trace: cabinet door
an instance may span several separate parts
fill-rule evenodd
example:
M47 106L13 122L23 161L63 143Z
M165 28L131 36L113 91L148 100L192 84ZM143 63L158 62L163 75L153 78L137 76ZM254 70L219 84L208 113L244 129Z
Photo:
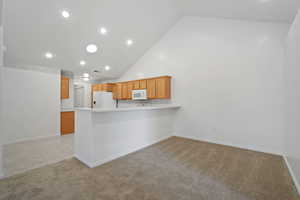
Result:
M113 98L115 101L117 99L118 93L117 88L117 84L114 84L112 88Z
M98 84L98 91L104 91L104 89L105 89L103 84Z
M98 85L92 85L92 92L96 92L98 89Z
M116 86L117 96L116 94L117 99L122 99L122 83L117 83Z
M113 90L113 88L114 84L108 83L102 85L105 85L103 86L103 90L107 92L112 92Z
M140 80L139 82L140 86L139 89L147 89L147 80Z
M154 79L151 79L147 80L147 95L149 99L153 99L156 98L156 80Z
M127 99L132 99L132 91L134 86L134 82L128 82L127 85Z
M140 89L140 82L138 79L137 81L133 81L133 89L136 90Z
M122 83L122 98L120 99L124 99L124 100L128 98L128 90L127 83Z
M171 78L169 77L161 77L163 78L159 78L155 79L156 83L156 98L161 99L167 99L171 98L171 93L170 91L171 87L170 89Z
M69 97L69 78L65 77L61 77L61 99L68 99Z
M61 135L70 134L74 133L75 131L75 112L61 112Z

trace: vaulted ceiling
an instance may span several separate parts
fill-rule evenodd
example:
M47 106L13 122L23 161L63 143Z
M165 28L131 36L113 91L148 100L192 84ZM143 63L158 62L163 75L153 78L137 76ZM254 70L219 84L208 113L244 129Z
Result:
M217 17L250 20L267 21L273 21L291 23L300 5L299 0L172 0L128 0L124 1L116 0L28 0L24 1L16 0L4 0L4 40L6 48L4 60L6 66L17 67L25 67L40 66L63 69L79 74L86 72L99 71L96 78L102 79L117 78L133 64L157 41L184 15L193 15L207 17ZM99 49L95 54L86 53L86 45L91 43L96 44ZM63 18L61 13L64 9L71 14L67 19ZM99 27L105 27L108 33L104 35L99 33ZM45 52L50 52L55 56L51 59L45 59ZM126 45L126 39L132 39L134 43L130 47ZM85 67L79 64L81 60L87 61ZM103 70L106 65L111 66L109 71Z

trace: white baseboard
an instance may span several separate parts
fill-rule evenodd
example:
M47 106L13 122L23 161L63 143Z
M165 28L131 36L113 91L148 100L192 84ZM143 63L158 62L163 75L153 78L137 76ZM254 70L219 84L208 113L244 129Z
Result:
M25 142L32 141L34 141L42 139L49 139L55 137L62 136L59 134L55 134L57 135L52 135L40 136L32 138L28 138L12 141L14 142L10 142L2 144L0 145L6 145Z
M297 190L299 195L300 195L300 186L292 169L290 165L286 156L283 156L285 162L292 178Z
M250 150L264 153L273 154L283 156L283 153L279 151L270 149L254 147L255 146L249 146L237 144L230 143L226 142L223 142L212 140L202 138L198 138L190 136L186 136L182 135L174 134L174 136L179 137L195 140L211 143L216 144L228 146L234 147L242 149Z

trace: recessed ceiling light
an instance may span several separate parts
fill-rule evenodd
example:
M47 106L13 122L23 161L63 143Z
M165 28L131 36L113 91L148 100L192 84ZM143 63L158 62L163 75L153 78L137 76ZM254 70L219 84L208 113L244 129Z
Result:
M49 52L47 52L46 54L45 52L45 57L48 59L52 59L53 58L53 54Z
M98 48L97 45L93 44L89 44L88 46L87 44L86 51L89 53L93 53L97 52Z
M107 34L107 29L104 27L102 27L98 30L100 34L105 35Z
M89 78L90 75L87 73L83 73L83 77L85 78Z
M70 17L70 13L68 11L64 10L61 12L61 14L62 16L67 19L68 18Z
M112 68L111 67L107 65L106 67L105 65L105 70L108 71Z
M85 81L89 81L89 78L87 77L81 78Z
M87 63L83 60L81 60L80 63L81 66L85 66L86 64Z
M127 46L131 46L133 44L133 40L132 39L128 39L126 42Z

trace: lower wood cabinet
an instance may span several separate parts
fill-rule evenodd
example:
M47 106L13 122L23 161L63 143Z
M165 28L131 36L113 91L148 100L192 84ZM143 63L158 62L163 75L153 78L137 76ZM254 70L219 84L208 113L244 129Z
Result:
M73 111L69 111L71 112L61 112L61 135L71 134L75 132L75 112Z
M67 77L61 77L61 99L68 99L69 97L69 83L70 79Z

